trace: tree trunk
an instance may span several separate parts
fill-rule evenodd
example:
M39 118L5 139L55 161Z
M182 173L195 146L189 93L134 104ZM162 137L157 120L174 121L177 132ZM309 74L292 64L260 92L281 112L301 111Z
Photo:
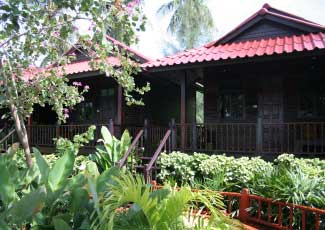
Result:
M24 150L26 161L27 166L30 168L32 165L32 159L31 154L26 127L24 123L24 120L20 118L19 114L18 114L16 106L13 104L11 104L10 107L11 112L15 125L15 127L20 144L21 142L22 147Z
M16 80L9 61L8 60L8 64L10 73L10 81L9 79L3 68L3 76L4 84L6 88L6 95L9 102L9 105L12 116L13 121L14 119L15 127L19 141L21 144L25 154L25 158L27 166L30 168L32 165L32 160L30 148L29 144L27 131L24 122L24 120L19 113L17 107L14 102L15 101L11 98L18 98L17 86L16 85ZM10 82L12 84L7 84Z

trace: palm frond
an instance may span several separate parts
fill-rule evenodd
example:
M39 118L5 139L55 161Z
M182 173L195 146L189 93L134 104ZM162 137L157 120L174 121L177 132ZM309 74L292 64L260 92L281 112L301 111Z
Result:
M109 185L109 191L104 199L101 203L101 215L93 226L94 229L132 229L141 227L141 229L167 230L172 229L189 229L184 221L190 214L191 210L198 208L197 204L201 204L199 208L209 209L211 213L211 218L207 221L201 215L197 215L192 222L194 229L199 229L198 226L204 225L205 227L216 226L224 226L219 229L233 229L229 226L235 226L234 222L222 214L218 208L223 207L222 198L219 194L214 193L209 194L201 193L195 193L191 191L190 187L182 187L179 191L167 185L164 189L152 192L149 184L147 186L141 176L133 176L129 173L114 178L115 182Z
M157 9L157 14L160 15L165 15L170 12L175 10L177 7L177 2L179 1L171 0L170 1L166 3L159 7L158 11Z

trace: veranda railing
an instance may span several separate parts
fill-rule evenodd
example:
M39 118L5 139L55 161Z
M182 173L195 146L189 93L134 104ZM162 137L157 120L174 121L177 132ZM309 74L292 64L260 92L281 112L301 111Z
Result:
M146 122L142 125L123 125L123 126L115 124L111 121L110 123L104 124L79 124L57 125L32 125L28 126L29 140L32 145L39 146L48 146L52 147L56 145L54 140L61 137L71 139L76 135L86 132L91 125L95 125L96 129L94 137L94 141L92 141L86 146L91 147L96 146L96 141L101 138L100 130L102 126L108 127L111 133L115 136L119 138L124 130L127 129L131 136L135 138L139 131L143 129L143 134L144 144L148 152L153 151L157 145L158 146L163 137L165 133L169 128L168 126L150 125Z
M290 122L270 124L254 123L216 123L194 124L196 123L178 124L173 123L164 126L150 125L146 121L143 125L133 125L119 126L112 123L104 124L96 124L95 140L100 139L100 128L104 125L110 127L111 132L118 137L119 137L124 130L128 129L132 137L135 137L139 130L143 129L145 147L148 152L153 152L163 138L167 130L171 130L172 150L225 153L238 153L257 154L280 153L284 152L298 154L321 154L325 153L325 122ZM34 145L39 145L54 146L53 139L58 137L71 138L75 135L86 131L90 125L73 125L72 124L59 126L53 125L33 125L29 126L30 141ZM88 145L93 146L97 143L94 141Z
M320 154L325 153L325 122L286 122L284 123L265 124L253 123L216 123L194 124L175 124L173 131L175 134L175 148L179 150L205 152L232 153L280 153L309 154Z
M208 191L218 193L222 195L226 206L225 213L239 219L243 223L256 226L257 224L262 229L271 229L292 230L296 229L307 230L312 230L310 229L319 230L324 229L325 225L325 210L301 205L297 205L290 203L278 201L272 199L250 194L248 189L244 188L241 193L233 192L226 192ZM152 183L152 189L155 190L163 188L163 186L158 186L154 180ZM206 191L193 189L192 192L208 192Z

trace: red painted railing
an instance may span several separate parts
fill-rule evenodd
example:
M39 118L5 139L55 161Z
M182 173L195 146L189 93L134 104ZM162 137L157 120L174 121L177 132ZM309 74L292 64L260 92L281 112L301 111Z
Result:
M224 198L224 202L226 206L226 210L223 210L228 214L238 219L243 223L250 225L258 226L262 229L269 229L292 230L296 229L307 230L319 230L324 229L325 223L325 210L311 207L278 201L272 199L250 194L248 189L243 189L241 193L231 192L219 192ZM163 188L163 186L158 185L153 180L152 186L154 191L155 190ZM204 190L199 190L193 189L192 192L199 192ZM217 191L209 191L213 193Z

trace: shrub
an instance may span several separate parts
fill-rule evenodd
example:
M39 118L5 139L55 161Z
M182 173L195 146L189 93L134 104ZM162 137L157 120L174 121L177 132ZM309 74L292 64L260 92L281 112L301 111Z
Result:
M249 158L247 157L236 158L223 155L210 155L199 153L195 153L191 155L179 152L174 152L170 154L162 154L159 161L161 171L157 178L163 181L167 178L173 177L177 181L180 183L184 183L195 184L195 180L199 180L203 181L207 179L211 179L216 177L219 175L224 175L225 187L235 187L239 188L247 185L252 179L255 173L259 173L265 170L272 168L272 164L265 161L258 157Z
M302 170L305 173L310 176L318 176L325 177L325 161L318 158L307 159L295 157L293 154L283 154L279 156L278 157L278 158L274 160L274 164L278 166L279 167L281 167L293 170L298 168Z
M75 165L74 163L72 175L76 175L80 172L84 170L86 165L90 160L89 161L88 156L78 155L80 156L76 156L75 161ZM46 155L43 155L44 158L49 165L51 167L59 158L60 157L56 154L50 154Z
M208 155L199 153L195 153L191 155L179 152L174 152L170 154L162 154L159 160L161 171L157 178L163 182L170 180L179 184L189 184L193 187L202 189L206 188L220 191L224 190L237 192L245 187L250 189L252 193L278 200L323 208L325 207L325 161L317 158L311 159L302 159L289 154L283 154L279 156L272 162L267 162L259 157L242 157L238 158L221 155Z

